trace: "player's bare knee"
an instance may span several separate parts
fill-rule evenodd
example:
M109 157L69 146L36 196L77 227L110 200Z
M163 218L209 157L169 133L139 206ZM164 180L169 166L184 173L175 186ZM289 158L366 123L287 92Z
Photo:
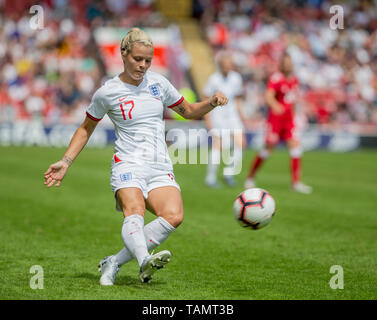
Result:
M144 217L145 211L146 211L145 206L146 205L134 203L136 204L130 204L122 207L122 210L125 217L128 216L135 214L136 214L140 215Z
M183 221L183 212L184 211L180 210L168 209L170 210L165 210L161 215L167 222L175 228L177 228Z
M292 140L289 142L289 146L291 149L300 147L300 142L297 140Z

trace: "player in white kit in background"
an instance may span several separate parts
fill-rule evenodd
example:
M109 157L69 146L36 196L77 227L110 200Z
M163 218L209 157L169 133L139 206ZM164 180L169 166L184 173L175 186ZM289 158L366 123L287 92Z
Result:
M139 277L142 282L149 282L154 272L163 267L170 261L171 253L167 250L150 255L148 251L160 245L183 222L183 206L180 188L175 179L165 140L163 114L165 107L170 108L187 119L200 118L218 106L227 104L228 100L224 94L217 92L204 101L191 104L184 99L166 78L156 73L148 71L153 57L153 44L149 36L144 31L133 27L121 41L121 55L124 66L124 71L108 81L96 91L88 108L86 118L72 138L70 144L61 160L51 165L45 173L45 183L48 187L60 185L69 167L84 147L99 121L107 114L114 124L117 139L111 165L111 187L114 193L117 210L123 212L124 221L121 233L124 246L118 253L102 259L99 264L99 269L102 273L100 285L113 285L117 274L122 265L135 257L140 267ZM144 227L144 216L146 208L158 217Z
M209 97L217 91L221 91L228 97L229 101L226 108L218 108L204 117L208 129L212 137L212 148L207 167L207 171L205 181L206 185L212 188L217 188L220 186L217 180L217 172L221 161L222 155L229 154L231 146L227 141L231 141L225 136L231 134L234 143L233 148L233 163L228 163L223 172L223 178L226 184L232 187L236 185L234 177L236 170L242 163L242 150L245 144L244 129L244 125L247 121L243 111L243 84L241 75L234 70L233 58L230 52L220 52L217 58L217 63L219 70L210 76L204 89L205 98Z

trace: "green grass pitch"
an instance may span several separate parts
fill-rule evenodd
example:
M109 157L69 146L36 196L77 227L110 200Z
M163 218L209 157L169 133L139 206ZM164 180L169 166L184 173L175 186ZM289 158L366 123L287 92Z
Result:
M303 159L304 181L314 187L313 195L303 195L290 192L289 157L285 151L277 151L264 166L257 177L258 184L272 194L277 204L277 212L269 226L256 231L242 229L233 218L232 205L237 194L243 190L241 182L245 176L255 151L245 153L242 173L238 177L239 187L234 189L224 186L219 190L210 190L203 185L205 165L175 165L175 175L182 188L186 220L160 248L172 251L173 257L167 268L156 273L151 284L141 284L137 278L138 268L135 260L122 267L113 287L100 287L97 264L101 258L117 252L122 246L121 234L122 216L114 210L113 196L109 184L109 174L112 149L85 149L73 165L60 188L47 189L43 184L43 173L51 163L59 159L65 150L56 148L18 147L0 147L0 299L377 299L377 152L364 150L348 153L307 152ZM344 290L334 290L329 287L331 265L341 265L344 271ZM44 290L30 289L30 267L38 264L44 269ZM147 213L146 223L152 219L152 215Z

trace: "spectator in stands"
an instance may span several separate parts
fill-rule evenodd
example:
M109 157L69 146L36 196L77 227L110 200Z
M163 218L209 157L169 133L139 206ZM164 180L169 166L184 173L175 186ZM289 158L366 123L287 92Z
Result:
M356 123L362 126L376 127L377 75L377 6L373 1L347 2L341 4L344 10L344 29L332 30L329 25L331 1L260 1L196 0L194 15L199 17L205 33L215 52L224 48L232 50L237 56L244 77L250 79L261 78L265 81L276 69L276 63L284 50L288 51L294 62L296 74L303 86L304 92L307 118L313 123L339 124ZM263 100L262 94L264 90L260 90L257 100ZM246 84L246 88L253 88L253 85ZM260 103L260 109L265 104Z
M83 108L83 104L89 104L86 97L90 97L106 75L104 69L100 67L102 62L96 52L96 45L93 39L94 27L111 25L126 27L137 25L148 26L148 23L158 27L166 23L163 18L153 10L151 1L127 0L121 1L43 0L37 3L43 7L44 15L44 26L42 30L31 30L29 23L30 17L29 10L35 1L13 0L11 1L0 1L0 74L0 121L13 121L17 119L30 119L36 115L42 115L44 123L52 123L56 122L73 123L81 122L81 118L77 117L78 109Z

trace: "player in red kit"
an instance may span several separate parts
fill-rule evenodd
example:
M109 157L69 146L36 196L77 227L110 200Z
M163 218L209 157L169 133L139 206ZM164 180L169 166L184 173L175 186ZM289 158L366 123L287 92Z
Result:
M293 74L293 66L291 58L288 54L284 54L280 63L280 71L273 74L268 81L265 99L269 107L265 142L265 146L258 154L254 160L250 169L249 174L245 182L245 188L251 188L255 187L255 183L254 178L257 171L261 165L269 156L280 141L285 141L290 152L291 160L292 187L295 191L308 194L312 192L312 188L304 184L300 181L301 175L301 162L302 150L298 136L295 134L294 111L294 104L298 89L298 80Z

